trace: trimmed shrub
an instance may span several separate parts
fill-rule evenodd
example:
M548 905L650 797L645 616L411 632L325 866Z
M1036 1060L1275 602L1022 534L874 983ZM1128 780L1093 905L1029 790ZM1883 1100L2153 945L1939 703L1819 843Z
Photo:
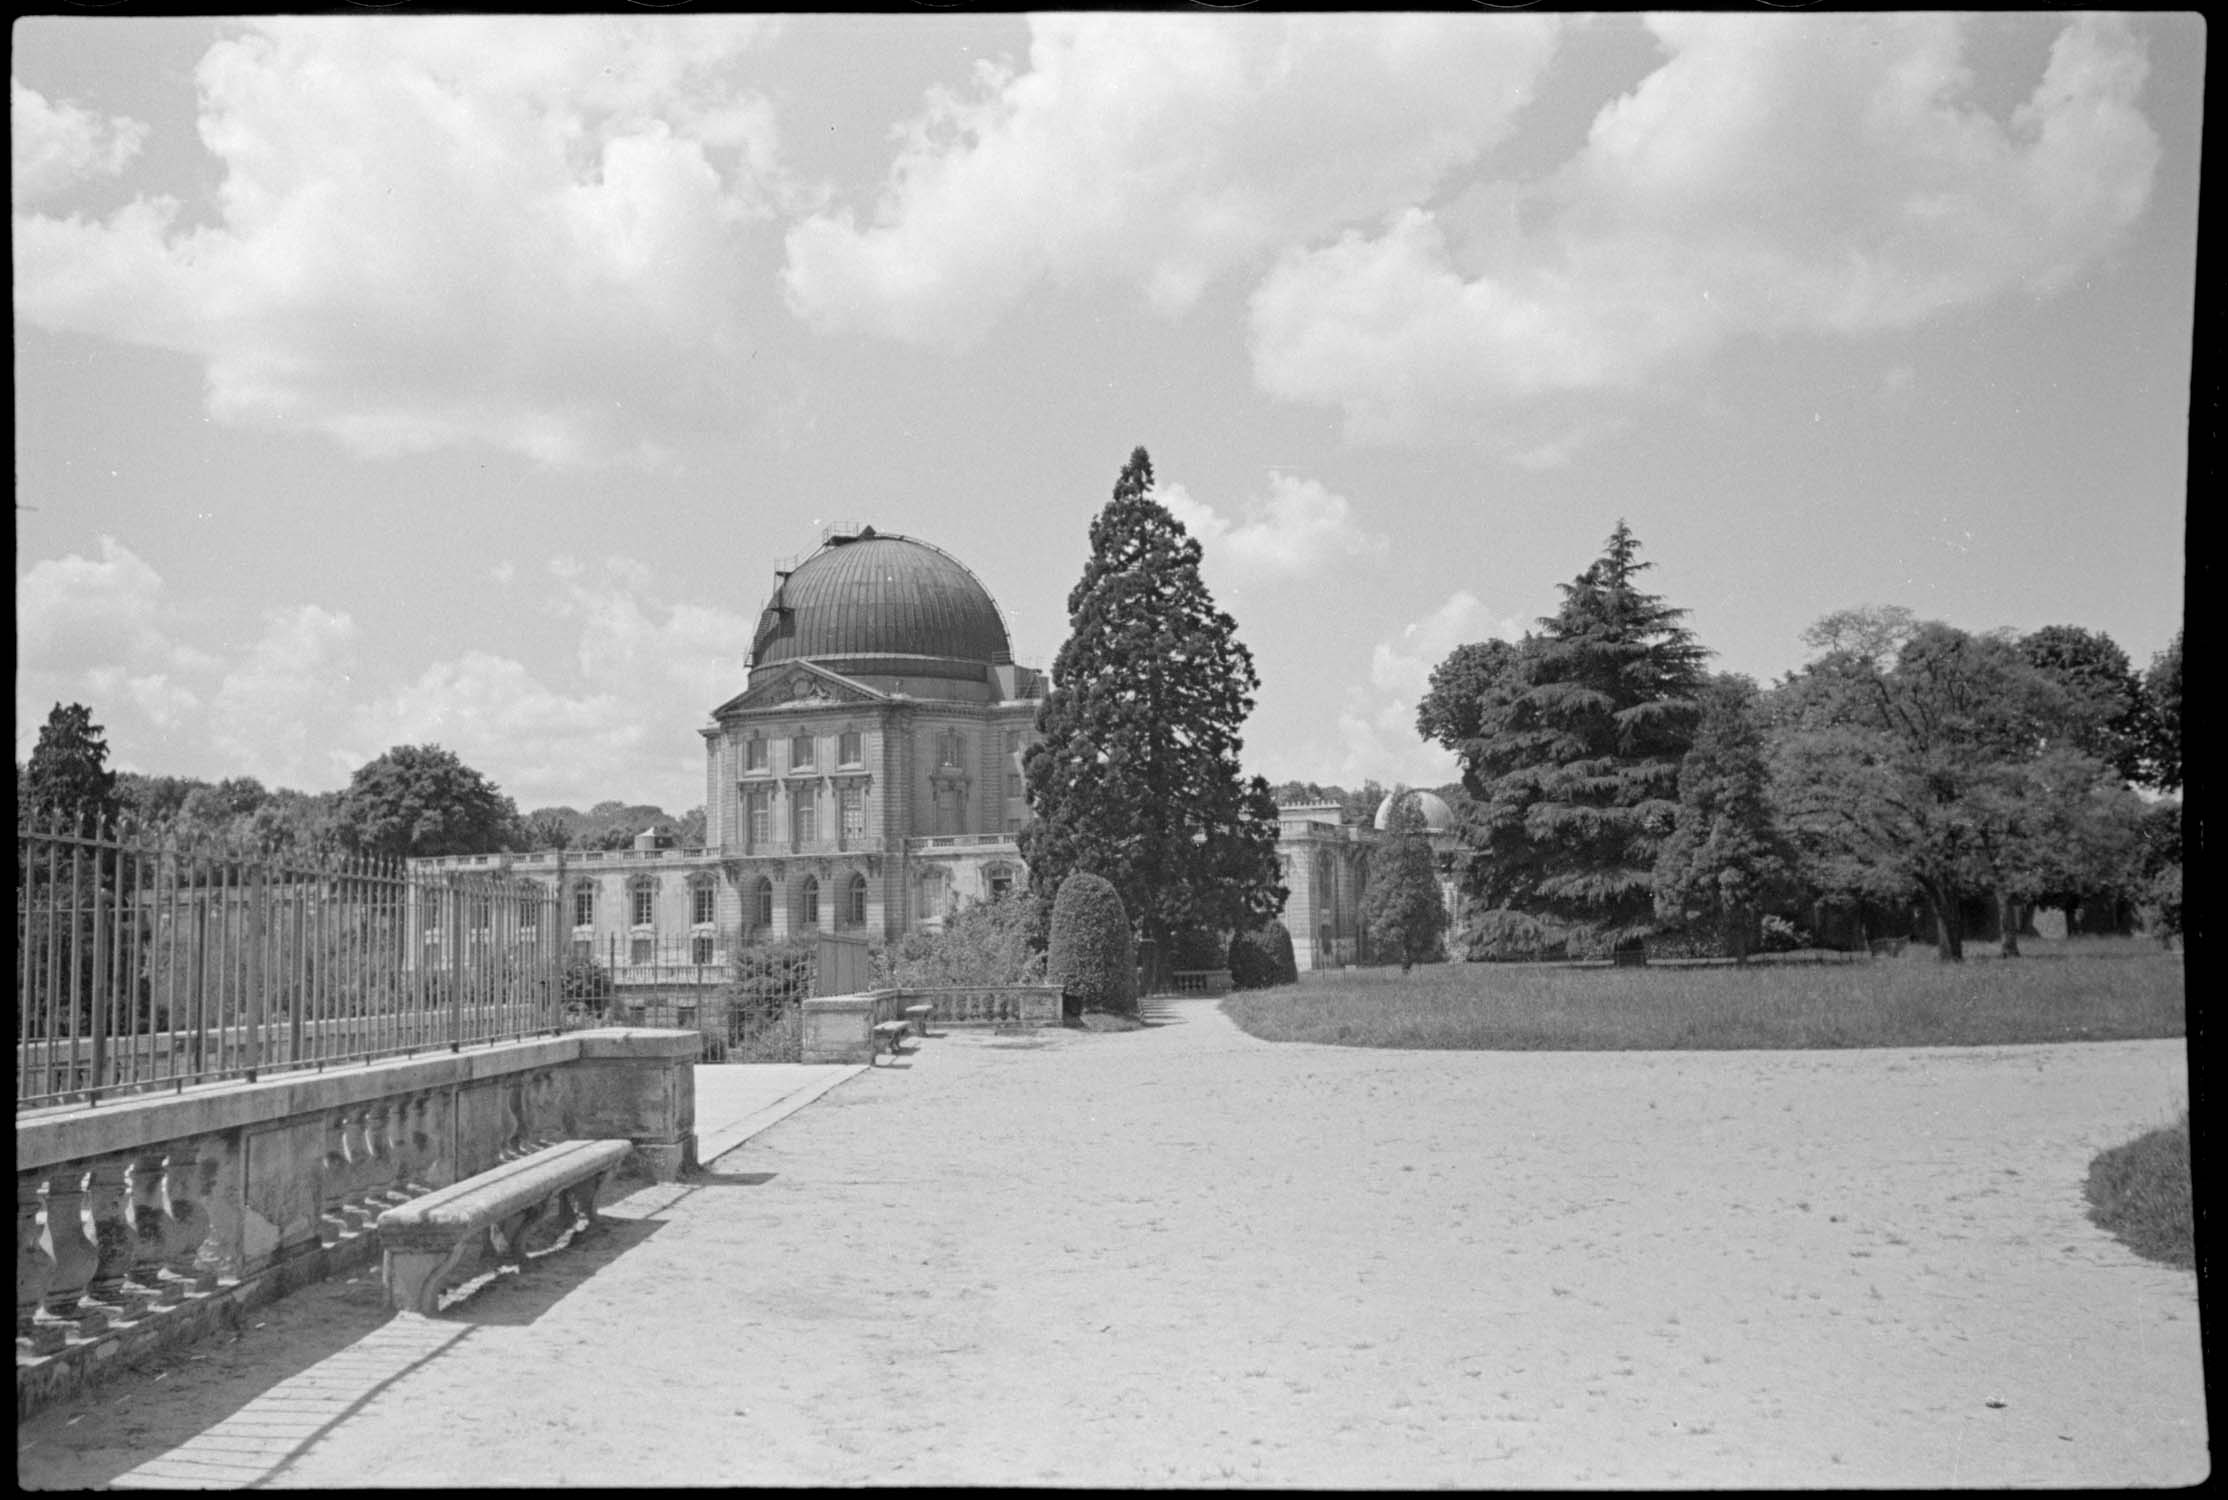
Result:
M1128 915L1112 883L1090 872L1076 871L1061 881L1052 908L1046 982L1061 986L1072 1004L1083 1010L1133 1011L1137 1007L1135 946Z
M1281 921L1273 919L1258 927L1233 935L1228 950L1228 967L1234 989L1254 989L1298 982L1294 947L1290 933Z

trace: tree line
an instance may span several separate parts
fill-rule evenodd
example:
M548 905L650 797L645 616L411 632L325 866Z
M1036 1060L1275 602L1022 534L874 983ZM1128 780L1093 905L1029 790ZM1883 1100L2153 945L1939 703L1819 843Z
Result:
M396 746L357 769L345 789L318 793L268 787L252 776L217 780L113 770L104 731L84 704L57 704L42 728L30 761L17 766L19 816L38 827L58 818L72 825L126 826L150 838L245 849L267 857L317 859L341 854L394 859L475 853L623 849L647 829L685 848L703 842L703 808L676 816L655 805L606 800L584 813L565 805L524 812L489 778L438 745Z
M1600 557L1562 588L1562 606L1519 640L1463 644L1438 666L1418 712L1418 733L1454 752L1462 765L1466 889L1486 911L1478 930L1488 936L1526 925L1604 947L1684 932L1745 958L1767 917L1823 901L1857 909L1923 908L1942 959L1962 959L1966 912L1977 900L1990 903L2007 954L2032 908L2134 903L2165 933L2180 927L2181 730L2181 635L2140 674L2106 634L2059 624L2026 634L1969 631L1889 605L1829 613L1804 634L1812 659L1767 688L1736 674L1713 673L1681 610L1642 588L1639 539L1620 521Z

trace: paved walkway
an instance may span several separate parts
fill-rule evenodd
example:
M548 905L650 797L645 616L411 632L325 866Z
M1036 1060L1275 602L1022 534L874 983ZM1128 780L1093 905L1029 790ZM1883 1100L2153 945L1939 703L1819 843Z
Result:
M372 1277L314 1288L264 1310L242 1339L122 1380L19 1427L19 1478L33 1487L261 1484L283 1486L619 1485L1936 1486L2187 1484L2208 1472L2194 1277L2139 1261L2084 1220L2080 1187L2090 1155L2168 1117L2188 1096L2180 1043L1827 1053L1453 1054L1258 1044L1201 1001L1144 1033L935 1036L896 1064L859 1072L681 1184L643 1189L608 1207L604 1232L487 1284L433 1320L387 1315ZM733 1127L762 1109L721 1104Z

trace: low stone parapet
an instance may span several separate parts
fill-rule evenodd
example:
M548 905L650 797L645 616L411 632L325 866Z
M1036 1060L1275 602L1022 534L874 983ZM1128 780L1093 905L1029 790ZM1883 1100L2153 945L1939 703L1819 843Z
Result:
M19 1417L100 1371L235 1321L240 1310L375 1258L378 1213L556 1139L627 1139L637 1170L667 1181L695 1164L694 1064L702 1043L698 1034L610 1028L269 1079L19 1113L17 1117L17 1380Z

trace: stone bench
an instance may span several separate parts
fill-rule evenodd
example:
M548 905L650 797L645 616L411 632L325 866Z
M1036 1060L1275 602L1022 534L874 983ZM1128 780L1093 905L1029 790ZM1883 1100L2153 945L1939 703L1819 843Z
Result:
M908 1022L913 1026L914 1034L925 1038L928 1033L928 1022L935 1006L926 1002L905 1007L903 1014Z
M489 1241L503 1264L522 1260L524 1235L554 1212L568 1212L591 1227L596 1221L596 1196L604 1177L624 1162L634 1147L627 1140L581 1140L548 1146L383 1212L378 1218L386 1292L393 1309L429 1315L436 1311L440 1295L475 1264Z
M899 1055L901 1041L911 1029L911 1023L903 1019L894 1019L877 1023L872 1027L873 1049L870 1060L886 1045L892 1057Z

